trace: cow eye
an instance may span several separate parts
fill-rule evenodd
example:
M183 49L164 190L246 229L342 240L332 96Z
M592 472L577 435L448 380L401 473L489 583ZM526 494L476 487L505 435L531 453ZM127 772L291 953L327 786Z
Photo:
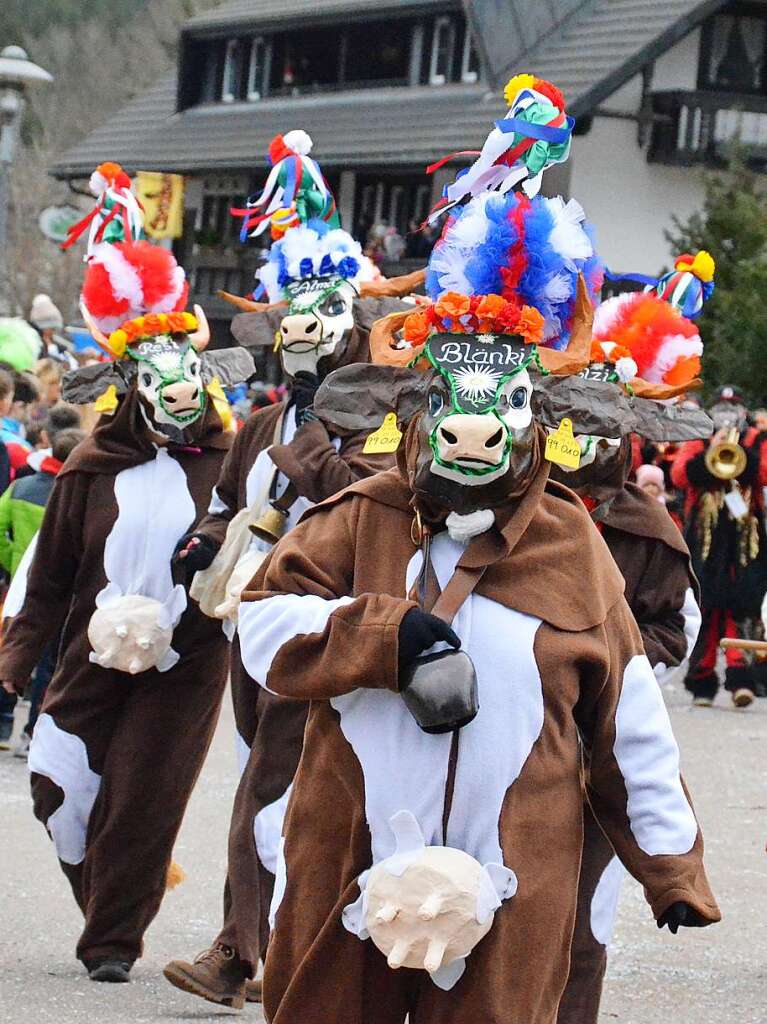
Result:
M512 392L510 399L510 407L516 410L522 409L526 406L528 398L527 388L519 387Z
M430 416L435 417L440 413L444 406L444 400L442 395L436 390L429 391L428 400L428 411Z
M339 296L335 295L328 298L321 307L320 312L325 315L334 317L342 315L346 310L346 305L343 299Z
M147 388L152 386L153 382L153 378L151 374L147 372L142 374L142 384Z

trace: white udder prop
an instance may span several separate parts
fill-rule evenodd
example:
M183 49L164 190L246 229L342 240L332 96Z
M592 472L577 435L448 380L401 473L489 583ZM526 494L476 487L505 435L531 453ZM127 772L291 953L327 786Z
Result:
M442 822L452 736L428 735L419 729L398 693L363 688L330 701L340 717L340 727L360 763L365 782L365 812L371 835L372 867L359 876L360 897L343 911L343 925L362 939L370 938L395 969L401 966L425 969L439 988L452 989L465 970L465 958L492 927L495 912L518 891L516 875L505 862L498 830L506 794L519 776L543 726L543 692L533 649L539 621L474 593L465 600L452 623L476 668L481 706L476 718L460 730L450 812L445 835ZM440 587L444 590L465 547L444 533L433 539L431 556ZM407 569L406 593L419 573L422 555L418 552Z
M158 449L154 460L122 471L115 478L115 495L118 507L118 516L105 544L104 565L108 582L96 597L96 608L88 625L88 638L92 649L90 661L100 666L134 675L152 668L167 672L180 658L171 645L174 629L188 604L183 585L174 585L171 574L171 561L176 544L195 519L196 512L183 469L164 449Z
M396 839L396 852L358 878L362 897L344 911L344 925L363 939L369 936L394 970L403 967L427 970L438 987L449 989L463 973L466 957L491 928L495 912L516 890L516 879L512 873L498 865L483 866L473 857L461 850L442 846L426 846L420 827L411 812L402 811L391 818L390 825Z

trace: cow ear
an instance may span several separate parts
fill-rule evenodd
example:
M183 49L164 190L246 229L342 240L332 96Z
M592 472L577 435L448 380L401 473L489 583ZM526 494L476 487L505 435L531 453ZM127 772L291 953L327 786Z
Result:
M398 368L361 363L357 363L340 368L327 376L321 384L314 399L313 411L326 425L351 432L377 429L388 413L394 412L401 427L423 408L429 384L429 376L407 368Z
M619 438L636 430L635 421L628 398L617 385L607 382L588 380L577 376L551 376L534 378L533 408L537 419L546 427L558 428L563 418L571 419L574 434L586 434L610 438Z
M201 360L203 381L207 385L216 377L222 387L234 387L241 383L250 379L255 373L256 368L253 358L249 352L241 348L234 348L206 351Z
M410 312L415 311L415 304L406 302L399 298L377 297L365 297L363 292L363 296L354 300L354 324L360 329L369 333L373 325L376 321L393 313Z
M93 403L113 385L119 397L126 394L136 373L136 367L132 360L118 364L114 362L100 363L82 367L68 372L64 375L62 385L62 399L67 403L81 405Z
M233 335L239 344L246 348L256 348L273 347L275 342L275 335L279 330L281 322L285 314L286 307L268 309L260 312L249 312L236 315L232 320L231 329Z
M687 408L681 405L668 405L664 403L638 397L631 400L632 409L637 424L636 432L649 440L657 442L678 442L709 438L713 432L713 421L703 409Z

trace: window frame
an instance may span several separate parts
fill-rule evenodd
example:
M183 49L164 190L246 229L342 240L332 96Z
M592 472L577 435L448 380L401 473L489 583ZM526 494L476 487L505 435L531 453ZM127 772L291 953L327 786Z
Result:
M269 84L271 69L271 41L269 37L262 35L256 35L251 41L248 62L248 73L246 93L246 99L250 102L257 102L267 97L269 93ZM260 76L260 81L256 82L254 54L258 46L261 46L262 54Z
M706 92L719 92L725 94L763 96L767 95L767 10L764 6L750 3L739 3L726 6L709 17L704 23L701 29L698 62L697 89ZM745 93L740 90L735 90L710 79L709 70L712 54L716 20L722 16L736 19L755 18L764 22L765 30L764 42L763 83L760 89L752 89Z
M225 103L233 103L239 100L239 79L243 65L237 63L236 55L242 51L242 39L238 37L229 37L226 42L224 50L223 71L220 95L220 102ZM229 91L227 87L230 68L233 68L236 78L235 83L235 91Z
M442 86L448 84L452 79L452 68L455 57L456 39L456 22L452 15L440 15L435 19L432 33L430 63L428 81L431 86ZM450 43L446 69L444 74L438 73L438 63L440 54L439 39L440 31L446 27L450 33Z
M479 54L475 46L470 27L467 21L465 30L461 63L460 79L463 84L476 84L479 80L480 76L479 61ZM470 66L472 53L474 52L477 66L477 70L471 70Z

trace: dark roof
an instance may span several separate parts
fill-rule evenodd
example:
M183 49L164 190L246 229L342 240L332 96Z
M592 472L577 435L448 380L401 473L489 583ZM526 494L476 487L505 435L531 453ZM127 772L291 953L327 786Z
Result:
M269 99L255 103L218 104L191 108L176 115L176 78L172 72L147 93L129 104L60 158L52 172L60 177L86 176L103 159L119 160L130 172L138 169L186 172L217 169L246 169L264 165L267 146L275 134L299 127L307 130L315 142L314 152L323 166L420 165L456 150L480 147L493 121L506 111L498 87L493 93L481 86L386 88L295 98ZM502 74L524 69L554 81L566 94L569 110L577 116L587 114L646 64L687 33L726 0L586 0L552 27L531 47L514 28L514 18L504 21L507 40L525 48ZM552 14L574 6L571 0L465 0L471 17L485 39L494 27L487 11L510 3L517 19L526 10L545 8ZM190 25L205 25L205 18L236 16L236 12L271 9L338 9L345 0L234 0L228 5L192 21ZM354 0L355 11L363 4L379 11L388 0ZM513 56L513 45L504 52Z
M340 16L358 16L372 13L378 14L405 9L426 9L436 6L445 6L445 0L313 0L308 5L306 0L232 0L191 19L185 25L183 30L195 33L225 28L234 28L242 25L263 24L305 18L309 8L313 21Z

